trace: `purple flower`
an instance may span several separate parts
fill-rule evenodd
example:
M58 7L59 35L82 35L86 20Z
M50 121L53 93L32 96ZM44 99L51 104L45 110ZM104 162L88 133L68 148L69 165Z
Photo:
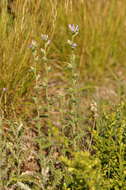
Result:
M7 90L7 88L3 88L3 92L6 92Z
M32 40L31 45L30 43L29 48L32 48L33 49L37 47L37 42L34 40Z
M71 46L72 48L76 48L77 46L76 42L75 44L74 42Z
M71 47L72 49L73 47L73 49L77 47L77 44L73 42L70 40L67 41L68 43Z
M80 32L79 31L79 26L77 24L76 26L73 24L69 24L68 26L71 32L76 33Z

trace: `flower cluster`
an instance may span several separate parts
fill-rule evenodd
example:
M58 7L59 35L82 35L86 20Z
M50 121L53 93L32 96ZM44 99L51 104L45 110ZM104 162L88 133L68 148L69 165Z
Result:
M78 46L77 45L74 41L75 37L78 35L79 31L79 26L78 25L70 24L69 23L68 27L72 33L72 39L67 41L69 45L70 45L72 49L74 49Z
M44 47L42 48L40 48L40 50L43 54L44 55L43 58L44 60L48 59L46 57L47 49L49 45L51 42L51 40L50 40L48 35L44 34L41 34L41 41L42 39L44 43ZM39 59L39 55L38 57L39 52L38 54L39 50L39 44L36 42L38 41L32 40L30 46L29 44L29 48L31 48L33 53L34 59L36 61L40 60Z

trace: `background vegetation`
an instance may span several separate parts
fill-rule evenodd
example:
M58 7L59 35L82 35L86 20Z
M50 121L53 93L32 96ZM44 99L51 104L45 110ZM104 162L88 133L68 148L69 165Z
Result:
M126 81L125 74L126 52L126 4L125 0L50 0L1 0L0 3L0 189L3 190L105 190L126 190L126 184L126 94Z

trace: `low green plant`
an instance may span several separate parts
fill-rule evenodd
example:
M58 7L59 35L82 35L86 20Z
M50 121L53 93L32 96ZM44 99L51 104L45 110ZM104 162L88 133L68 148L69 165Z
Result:
M72 158L70 159L69 159L65 157L61 157L61 159L64 163L66 167L65 171L64 182L62 189L65 190L100 190L101 188L102 182L101 167L100 160L91 155L89 152L85 151L79 151L81 152L76 152L72 154Z
M125 119L126 113L126 108L125 103L121 103L120 105L115 108L115 110L109 113L103 113L103 114L98 121L96 127L93 132L94 144L93 149L94 147L95 154L97 157L101 162L101 168L105 183L106 183L106 187L108 187L108 189L115 189L113 190L120 189L126 189L126 181L125 183L126 177L126 117Z
M105 112L101 116L97 118L95 127L92 132L92 153L85 151L81 151L72 153L70 157L61 157L61 159L65 165L64 184L62 189L68 189L72 190L76 189L83 190L93 190L98 189L113 190L126 189L126 145L126 121L125 117L126 113L126 108L125 103L122 103L113 110L109 113Z

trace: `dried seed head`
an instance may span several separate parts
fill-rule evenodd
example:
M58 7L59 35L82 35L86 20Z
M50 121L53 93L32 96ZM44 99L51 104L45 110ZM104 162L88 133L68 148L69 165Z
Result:
M90 110L91 110L93 114L95 119L98 117L98 110L97 103L95 101L91 103L90 106Z

